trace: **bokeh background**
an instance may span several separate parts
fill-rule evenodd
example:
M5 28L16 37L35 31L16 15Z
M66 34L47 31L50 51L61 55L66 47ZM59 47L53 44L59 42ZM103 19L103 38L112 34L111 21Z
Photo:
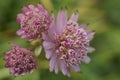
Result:
M0 80L120 80L120 0L0 0ZM80 15L79 19L79 23L86 23L88 24L88 28L94 30L96 33L94 38L91 44L96 50L92 53L88 55L91 57L91 63L89 64L81 64L82 72L83 73L77 73L73 71L71 71L71 78L69 78L65 76L64 77L60 71L58 75L57 75L52 72L49 72L48 64L48 60L45 59L44 51L42 50L41 56L37 56L37 61L39 65L39 70L37 70L31 75L27 73L25 76L14 77L11 73L10 75L8 69L4 67L5 61L3 60L4 56L4 53L12 48L9 45L9 43L16 43L24 47L30 48L34 48L36 46L34 42L33 43L29 43L26 39L22 39L16 35L16 30L18 30L20 26L17 24L16 19L16 15L21 12L21 7L30 4L36 4L40 3L49 11L50 14L52 10L57 16L57 13L61 7L67 7L68 9L69 15L70 15L77 10L78 10ZM33 50L34 54L36 53Z

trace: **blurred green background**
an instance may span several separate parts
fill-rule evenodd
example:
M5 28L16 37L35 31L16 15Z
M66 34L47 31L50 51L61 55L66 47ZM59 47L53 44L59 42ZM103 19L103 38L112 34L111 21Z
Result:
M120 80L120 0L0 0L0 80ZM96 33L94 38L91 44L94 48L95 46L96 51L88 55L91 57L91 63L89 64L81 64L82 72L83 73L77 73L73 71L71 71L71 78L69 78L65 76L64 77L60 71L58 75L57 75L52 72L49 72L48 65L48 60L46 60L44 54L42 54L36 58L39 64L39 70L35 71L32 75L28 74L24 76L14 77L13 75L9 74L9 70L8 69L4 67L5 61L3 60L5 52L10 49L9 43L16 43L24 47L30 48L36 46L29 43L28 43L26 39L22 39L16 35L16 30L18 30L20 26L17 24L16 19L16 15L21 12L21 7L25 6L29 4L37 4L40 3L51 13L52 10L56 16L58 11L62 6L63 8L67 6L69 14L70 15L77 10L78 10L80 15L79 19L79 23L85 23L89 24L87 28L94 30Z

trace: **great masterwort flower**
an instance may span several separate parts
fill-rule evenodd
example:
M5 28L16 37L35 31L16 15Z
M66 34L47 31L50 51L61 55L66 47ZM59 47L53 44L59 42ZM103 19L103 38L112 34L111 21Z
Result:
M41 33L44 32L42 33L47 33L48 30L50 26L51 20L52 19L48 14L47 12L42 5L38 4L37 6L29 5L27 6L29 7L23 7L22 9L23 13L18 14L17 17L17 21L20 25L21 27L17 32L18 35L22 37L20 38L28 38L29 40L29 41L39 38L37 39L41 38Z
M9 67L10 73L14 74L14 76L24 75L26 72L33 73L34 69L37 69L38 67L36 63L35 57L33 56L31 51L30 51L25 48L23 48L19 46L16 44L11 44L13 49L7 52L6 51L5 58L6 64L5 65L8 69Z
M58 71L62 71L63 74L69 76L70 76L70 68L72 68L77 72L79 72L81 70L80 67L81 62L88 63L90 62L90 58L87 55L88 52L92 49L93 49L89 44L93 37L94 33L91 31L86 29L86 24L81 24L80 26L77 22L78 20L78 16L79 16L77 12L72 14L72 15L68 21L68 15L66 10L60 10L57 17L56 21L55 23L53 19L52 26L49 30L49 34L43 34L43 38L44 40L43 45L45 49L46 55L47 58L50 59L50 71L55 71L55 73L58 73ZM54 14L53 17L54 19Z

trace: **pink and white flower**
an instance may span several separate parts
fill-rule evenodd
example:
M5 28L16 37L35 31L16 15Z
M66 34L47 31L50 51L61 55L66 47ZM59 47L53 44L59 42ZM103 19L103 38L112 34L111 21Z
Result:
M88 63L90 62L90 59L87 54L92 48L89 43L93 38L94 32L90 31L92 30L88 30L84 27L88 26L86 24L82 24L80 25L77 23L78 19L79 16L77 12L72 14L72 15L68 21L68 15L66 10L60 10L57 17L56 21L54 23L54 20L52 22L52 27L49 29L48 34L43 34L43 38L44 40L43 44L46 54L46 58L50 59L50 71L55 71L55 73L58 73L58 71L62 71L63 74L69 76L70 76L70 67L71 67L77 72L81 71L80 66L81 62ZM54 19L54 15L52 15L53 19Z

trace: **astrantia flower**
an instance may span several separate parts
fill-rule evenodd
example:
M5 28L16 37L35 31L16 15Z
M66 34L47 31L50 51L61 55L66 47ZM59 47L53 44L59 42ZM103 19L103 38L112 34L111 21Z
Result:
M88 63L90 62L90 58L87 55L87 54L92 48L89 44L93 37L94 33L92 31L85 29L86 25L87 24L82 24L80 25L77 23L78 19L78 14L77 12L72 14L71 18L68 21L68 15L66 10L60 10L57 17L56 22L57 23L52 22L52 27L50 28L49 33L48 35L44 34L43 37L44 40L43 45L45 49L46 55L47 58L50 59L50 71L55 71L55 73L58 73L59 69L65 75L70 76L70 68L72 68L77 72L81 71L80 70L80 63L83 62Z
M32 5L28 5L28 7L23 7L22 9L23 13L18 14L17 17L17 21L20 25L21 27L17 32L18 35L22 37L20 38L28 38L30 41L38 38L41 38L41 33L44 32L42 33L47 33L47 32L49 28L51 23L51 19L52 19L48 14L46 10L44 9L42 5L38 4L37 7Z
M6 64L5 65L8 69L9 67L10 73L11 73L16 76L23 75L27 72L32 73L33 73L34 69L37 69L38 67L36 63L35 57L33 56L31 51L30 51L25 48L23 48L15 44L12 44L12 50L11 50L7 52L6 51L5 58Z

